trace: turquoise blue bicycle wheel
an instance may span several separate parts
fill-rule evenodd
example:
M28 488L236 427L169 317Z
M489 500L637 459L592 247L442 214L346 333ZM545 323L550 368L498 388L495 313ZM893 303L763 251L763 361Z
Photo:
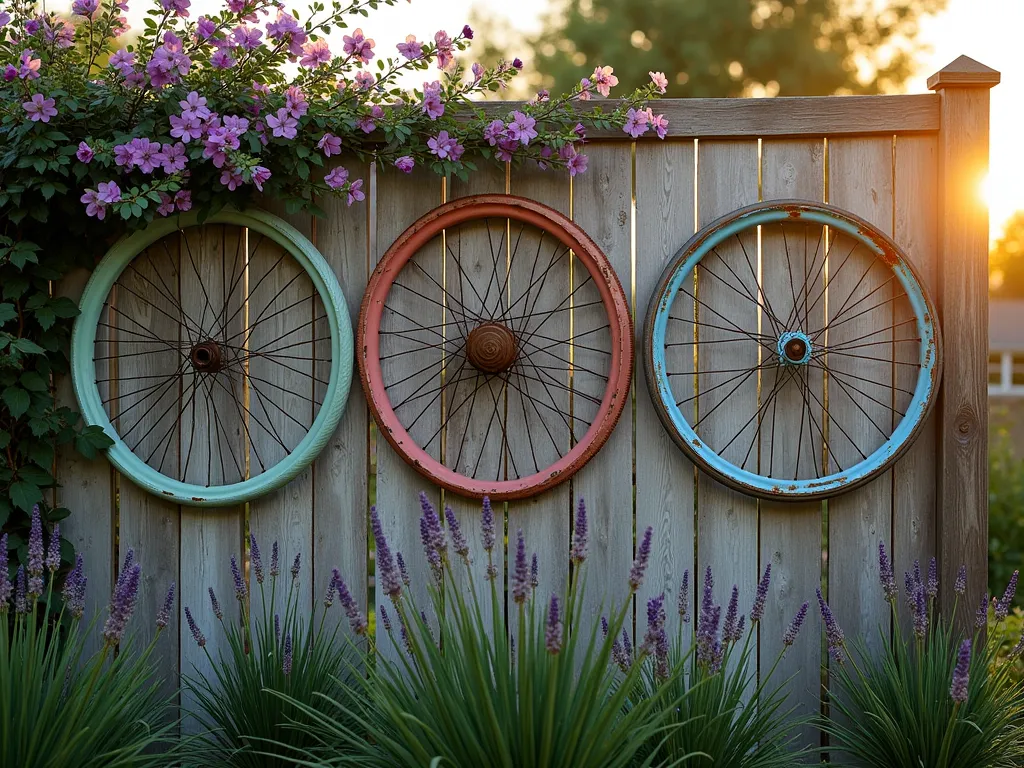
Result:
M655 410L671 437L699 468L735 490L763 498L798 501L826 498L862 485L886 470L912 445L936 400L942 371L941 338L934 305L917 270L892 239L861 218L831 206L802 201L775 201L742 208L708 225L687 242L666 267L648 307L644 330L643 366Z
M346 303L333 271L313 245L291 225L263 211L223 210L200 223L194 212L161 220L115 244L98 265L85 288L72 337L72 382L86 424L99 425L114 442L107 456L123 476L153 494L188 506L228 506L246 502L281 487L308 466L329 440L343 413L353 372L353 333Z

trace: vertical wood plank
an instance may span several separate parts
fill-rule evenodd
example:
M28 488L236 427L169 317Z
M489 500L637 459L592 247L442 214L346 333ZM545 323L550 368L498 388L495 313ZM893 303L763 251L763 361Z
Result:
M85 574L88 580L84 618L91 620L109 601L112 585L113 561L115 557L115 508L111 468L104 455L90 460L77 453L72 445L61 447L56 456L56 478L59 484L55 494L55 505L69 509L72 514L61 524L62 534L83 557ZM69 273L56 287L55 295L67 297L78 303L90 274L82 268ZM67 406L78 412L78 404L73 392L71 376L67 374L56 379L56 400L58 407ZM102 645L99 632L103 622L99 622L88 638L85 653L90 655ZM109 378L109 367L97 361L97 378ZM97 356L102 357L111 354L106 344L96 344ZM99 389L106 398L106 383ZM105 312L101 317L103 322L109 322Z
M224 508L181 507L181 551L185 560L181 569L181 604L190 608L197 623L207 638L206 649L215 660L220 652L228 653L225 636L213 613L207 590L213 588L225 611L225 620L237 620L238 614L229 562L231 555L241 558L242 550L243 507ZM193 372L185 374L180 456L186 457L182 470L186 482L201 484L223 482L223 476L236 470L231 466L230 451L237 457L244 445L241 419L235 413L229 390ZM190 317L198 318L207 334L215 328L210 305L228 292L224 271L239 247L240 230L235 227L208 225L183 231L181 241L181 294L183 308ZM205 678L213 674L204 652L196 646L185 621L181 623L181 673ZM240 313L232 319L227 331L229 336L240 331L242 322ZM181 703L187 710L198 705L186 695ZM240 388L240 380L234 380L235 389ZM191 392L199 393L190 402ZM227 313L229 317L235 313L232 307ZM195 726L186 721L186 729Z
M784 648L782 639L788 625L804 601L812 601L821 579L821 502L788 503L760 501L760 558L762 570L769 563L772 568L772 581L760 632L760 669L767 670ZM799 199L821 202L824 198L824 143L822 139L796 141L764 140L762 146L762 200ZM762 474L782 475L775 467L791 468L799 451L802 477L810 477L820 463L821 441L807 419L805 401L792 383L777 395L777 412L782 416L769 439L762 424L763 452L761 462ZM818 714L820 697L820 637L817 631L817 612L810 613L808 624L778 665L774 685L787 681L788 705L796 708L799 717ZM781 258L790 242L780 241L781 232L770 226L762 232L762 288L778 321L785 323L795 303L787 261ZM799 306L814 300L821 288L820 272L825 260L820 226L809 244L810 255L805 260L804 241L793 242L796 299ZM824 312L820 303L802 331L812 333L823 325ZM808 726L799 735L801 745L818 742L818 729ZM822 376L809 370L810 382L821 392ZM810 235L804 228L788 227L787 234ZM819 429L823 422L823 413L814 416ZM799 293L806 282L815 287Z
M930 136L899 136L896 140L894 203L895 207L895 240L918 271L927 292L935 299L938 250L938 140ZM897 573L908 568L914 560L924 561L936 554L936 470L938 459L936 446L938 413L933 410L913 445L894 467L894 493L893 550ZM897 385L912 390L917 369L898 365ZM900 312L895 319L898 324L912 316L903 304L896 307ZM903 610L901 624L908 633L912 625L908 610ZM940 591L951 591L952 582L940 584ZM984 588L975 584L972 594ZM900 600L901 611L906 605ZM908 359L904 353L899 359Z
M509 305L504 295L499 309L497 297L504 281L509 246L505 220L489 222L490 229L481 224L465 225L449 235L447 244L457 256L462 272L457 268L451 251L446 256L445 288L450 308L447 315L446 333L468 333L473 327L463 313L478 311L481 299L486 299L488 308L501 310ZM509 438L505 407L511 389L495 380L478 393L478 403L459 407L477 385L476 378L464 369L457 384L449 385L444 411L450 415L446 428L446 465L472 477L473 464L480 454L478 476L496 477L502 457L503 440ZM472 577L475 583L485 626L489 626L492 619L491 604L485 584L487 559L481 545L482 523L480 502L444 492L444 503L451 506L470 545ZM452 178L446 200L478 194L506 192L506 166L492 164L479 167L465 182ZM455 588L469 595L469 582L463 564L455 558ZM497 502L493 505L496 531L504 531L504 505ZM493 553L493 562L498 571L497 584L504 584L504 565L501 550ZM498 269L493 265L497 256Z
M716 600L726 604L733 584L738 586L741 610L752 604L758 575L757 501L727 488L702 472L698 479L698 563L700 580L707 566L711 566L715 576ZM700 227L738 208L757 201L757 142L752 140L735 142L703 141L698 142L698 214ZM756 351L748 344L708 344L700 347L698 360L700 396L698 406L701 417L707 416L698 434L717 436L719 445L724 445L748 420L757 409L757 382L752 378L729 395L730 405L710 412L733 387L710 391L722 378L714 379L707 371L749 368L757 364ZM697 311L701 322L713 322L705 306L712 306L718 310L742 300L721 282L702 274L698 269L697 297L702 304ZM756 308L749 301L723 313L742 328L756 329ZM700 338L711 340L719 330L701 327ZM725 455L738 462L743 460L743 451L736 451L739 456ZM734 444L748 445L749 438L740 437ZM715 274L725 274L719 264Z
M645 600L664 592L670 604L674 604L684 571L690 570L690 595L686 596L691 628L694 605L693 591L694 549L694 467L673 442L656 414L643 379L644 371L639 361L643 353L643 319L650 305L651 296L666 264L694 232L694 143L690 141L638 142L636 149L635 167L636 189L635 322L637 361L635 374L636 488L636 530L641 533L648 525L654 528L651 564L644 584L638 592L638 618ZM692 391L693 347L687 345L672 357L672 372L691 372L686 378ZM669 610L667 626L670 637L675 637L680 619L677 611ZM684 627L684 644L690 644L690 631ZM637 633L644 631L638 619Z
M426 586L432 577L422 552L417 521L419 514L418 493L425 489L436 505L440 499L440 490L431 486L384 441L377 442L377 510L393 553L401 552L408 566L418 604L425 608L427 603ZM376 174L377 235L374 259L375 264L400 234L419 217L442 202L442 184L430 171L417 169L410 176L389 168ZM401 306L404 313L432 326L441 324L441 314L434 304L393 288L388 305ZM396 381L432 362L433 358L412 354L382 364L385 381ZM434 409L420 420L412 437L429 436L440 426L440 409ZM378 620L377 647L380 653L394 658L401 651L394 646ZM409 321L385 311L382 320L382 331L409 327ZM439 285L442 279L442 254L439 245L437 257L423 263L424 268L432 271L431 276ZM381 338L381 356L406 348L397 344L394 336L386 335ZM376 606L391 608L390 603L382 589L378 565L376 583ZM399 389L391 396L401 399L422 382L421 376L411 388ZM424 278L413 286L428 289ZM416 275L402 275L402 281L409 277L412 284ZM396 612L388 610L394 623ZM430 449L439 449L436 441ZM436 286L431 295L437 295Z
M988 210L977 191L988 167L989 140L989 89L1000 81L999 73L964 56L929 78L928 87L941 95L939 149L941 186L939 216L942 226L939 237L939 310L944 329L945 373L940 404L939 535L940 581L952 584L960 561L966 563L969 583L976 590L987 583L988 488L987 327L988 307L987 278ZM942 609L950 612L954 595L948 588L940 594Z
M350 590L364 607L368 607L367 526L369 460L368 411L357 372L353 371L353 380L346 409L334 434L314 463L313 527L314 545L313 565L314 577L314 600L329 581L332 567L338 567ZM370 218L370 199L350 207L340 198L333 197L320 201L327 218L314 220L315 232L314 243L331 266L339 280L354 326L368 277ZM361 178L368 189L369 167L352 159L346 165L354 178ZM325 322L317 326L317 338L327 338ZM331 612L328 619L341 621L341 613Z
M881 539L891 549L892 503L892 473L887 471L866 485L828 500L829 527L829 591L836 616L847 635L862 637L871 653L880 647L879 627L889 627L889 606L881 596L878 578L878 544ZM880 138L838 139L829 141L829 202L866 219L883 232L891 234L893 203L892 174L892 139L888 136ZM834 323L851 293L856 294L847 307L890 277L876 259L869 261L861 248L861 259L854 256L842 272L835 262L848 252L841 237L836 237L838 256L830 256L830 276L827 297L830 326L828 344L833 346L891 323L891 307L882 307L868 318ZM849 391L830 382L828 389L829 420L832 425L841 424L864 451L878 437ZM851 362L856 363L856 373L886 386L893 380L890 362L861 360L840 361L833 354L827 365L842 371L851 371ZM861 458L847 439L836 436L830 439L830 451L844 468ZM870 402L859 404L872 417L888 419L891 413ZM875 293L879 302L891 296L891 286ZM858 280L871 263L875 265L857 287Z
M633 438L632 410L627 405L606 444L573 479L573 496L585 499L589 513L590 536L586 594L583 599L583 615L596 618L602 608L607 612L616 610L628 592L627 576L633 555ZM596 142L588 146L589 165L587 172L573 180L573 220L587 232L609 260L628 296L631 292L632 278L631 248L632 178L633 167L631 145L626 142ZM595 318L594 312L605 312L604 306L573 310L574 329L593 329L605 320ZM573 361L599 371L607 369L608 358L576 346ZM603 393L603 385L589 384L584 370L574 373L574 388L590 394ZM575 288L585 280L585 270L577 269L574 274Z
M325 312L311 281L296 261L274 242L250 230L245 247L248 254L248 301L249 407L247 430L250 476L254 476L282 461L307 433L314 417L315 376L327 378L326 366L314 364L314 358L323 359L330 342L318 343L314 335L315 325ZM270 553L273 542L278 542L283 563L289 564L300 553L303 565L294 587L294 597L301 606L312 606L314 593L320 597L320 582L314 589L313 514L313 467L308 467L283 487L249 503L249 528L263 552ZM296 228L308 238L312 237L312 215L306 214L286 215L283 206L271 204L267 208ZM290 590L280 589L266 611L283 614ZM253 621L261 620L254 610ZM259 589L253 578L252 588Z
M540 599L553 593L563 594L567 585L569 573L568 557L570 528L569 517L571 506L570 483L564 483L536 496L507 503L507 512L510 567L514 562L517 532L522 529L528 553L536 553L538 560L538 594ZM510 193L540 202L567 216L570 212L571 190L568 172L542 171L535 166L525 165L511 170ZM569 449L568 432L553 413L542 408L533 410L522 393L516 392L511 401L513 410L531 432L524 435L525 429L513 431L510 437L513 446L520 446L534 436L539 443L547 434L540 422L548 415L547 425L555 441L559 443L563 453ZM567 294L568 276L559 264L558 271L540 291L538 306L554 307ZM545 333L554 338L569 339L568 319L563 312L548 319ZM512 300L517 301L531 286L533 279L517 270L512 275ZM567 396L563 389L550 392L554 407L568 411ZM539 256L542 269L549 263L552 255L551 247L545 247ZM537 387L517 377L517 385L528 395ZM516 631L517 612L509 611L509 628L513 635ZM511 579L512 567L506 576Z

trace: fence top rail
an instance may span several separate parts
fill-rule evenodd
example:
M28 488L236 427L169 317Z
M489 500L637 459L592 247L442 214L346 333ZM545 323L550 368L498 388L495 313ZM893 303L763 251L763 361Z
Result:
M759 98L696 98L659 100L654 106L669 122L668 137L679 138L846 136L872 134L878 135L937 132L940 128L940 97L932 92L928 94ZM489 116L504 117L523 102L487 102L480 105ZM631 140L629 136L618 130L590 130L589 138Z

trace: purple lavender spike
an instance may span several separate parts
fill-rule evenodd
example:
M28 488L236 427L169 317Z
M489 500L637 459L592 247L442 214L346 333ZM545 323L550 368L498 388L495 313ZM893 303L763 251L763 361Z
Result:
M971 639L964 639L959 649L956 666L953 673L950 691L951 698L957 704L966 703L968 696L970 659L971 655Z
M939 584L937 570L937 561L935 557L930 558L926 588L926 594L929 599L933 599L938 595Z
M1022 633L1018 641L1015 645L1006 656L1010 659L1014 659L1021 655L1022 652L1024 652L1024 633Z
M826 636L829 654L834 661L841 664L846 660L843 649L845 640L843 631L838 624L829 606L825 601L819 588L816 592L822 617L825 624Z
M688 569L684 569L681 582L677 598L677 610L679 615L684 623L689 623L689 580L690 574Z
M293 581L297 580L299 576L301 569L301 552L296 554L291 567L290 571Z
M471 563L469 546L456 517L450 506L445 505L445 517L454 552L460 556L467 565Z
M698 619L698 624L703 624L709 620L713 607L713 588L714 582L712 570L709 564L706 569L701 601L700 612Z
M488 496L484 496L482 503L482 542L485 551L490 552L493 550L496 544L495 521L493 511L490 500Z
M666 619L664 605L665 596L663 592L658 596L647 600L647 628L640 649L640 654L654 654L659 632L663 627Z
M108 617L103 628L103 636L109 645L117 645L121 640L135 607L140 584L141 572L141 565L135 564L124 579L117 585L111 600Z
M285 676L289 676L292 670L293 658L293 650L292 637L289 631L285 636L283 647L282 671Z
M435 551L443 560L447 554L447 541L437 512L424 491L419 493L422 517L426 521L429 538L424 540L424 547Z
M247 588L236 559L233 554L230 559L232 575L236 598L240 602L244 602L248 595Z
M252 570L258 584L264 583L264 573L261 552L256 538L254 534L250 532L250 561Z
M525 603L529 595L529 577L523 533L520 528L517 533L517 545L513 575L513 596L514 602L521 605Z
M52 574L56 572L60 566L60 540L61 540L59 523L55 523L53 527L45 561L45 565L48 571Z
M623 650L626 656L631 661L633 657L633 649L628 630L624 627L621 634L622 640Z
M737 631L738 609L738 599L739 595L738 588L735 584L732 589L730 600L727 609L723 629L723 642L732 642L739 637L734 637Z
M337 592L337 585L341 578L339 570L337 568L333 568L331 577L324 596L323 603L326 610L333 605L335 593Z
M1019 573L1016 569L1011 576L1001 600L997 601L995 609L995 617L997 621L1005 619L1008 615L1015 595Z
M411 581L407 567L401 552L396 552L395 556L402 582L406 586L410 585Z
M764 614L765 607L771 578L771 563L767 563L763 576L758 584L754 602L750 612L751 623L755 624L761 620Z
M384 605L380 605L380 616L382 625L386 632L390 633L392 629L391 621Z
M539 566L537 553L533 553L531 558L530 575L530 586L535 589L539 586Z
M439 553L433 548L431 543L433 537L430 527L430 523L427 517L422 516L419 520L420 535L424 550L425 556L432 572L436 580L440 580L442 573L442 563Z
M279 545L277 541L274 541L272 545L271 558L269 574L272 578L276 578L280 574L279 553Z
M16 582L14 604L15 613L20 614L28 614L28 607L26 591L26 583L24 567L19 565L16 574Z
M611 657L613 662L624 672L628 672L630 664L628 657L626 655L620 640L616 637L613 642L611 650Z
M156 616L156 625L159 631L165 628L169 622L171 613L173 608L175 593L175 583L171 582L162 605Z
M376 562L380 573L381 585L385 593L395 601L402 593L402 583L400 575L395 564L375 506L371 510L371 525L376 545Z
M43 534L40 514L38 504L32 510L30 535L28 544L27 589L27 598L32 601L42 595L44 584L42 576L44 564Z
M223 619L223 613L217 597L212 587L208 587L208 593L210 598L212 611L216 619L221 620Z
M555 655L559 653L562 647L563 635L564 628L560 616L560 607L558 597L553 593L550 597L545 635L545 642L548 653Z
M279 614L275 613L274 616L275 645L280 642L281 631L280 622L280 618Z
M579 500L573 530L572 542L570 552L570 561L578 565L586 559L588 552L588 522L586 509L584 500L581 496Z
M959 569L954 586L954 592L958 595L963 596L966 592L967 572L966 565L962 564Z
M926 635L928 626L927 589L926 585L919 585L916 590L915 595L915 605L913 613L913 621L915 634L919 639L923 639Z
M367 618L363 614L343 579L339 577L337 580L337 589L340 603L348 617L351 629L357 635L363 635L366 633L368 626Z
M115 584L115 588L125 580L130 572L135 561L135 557L133 548L129 548L126 553L122 566L118 574Z
M62 594L66 607L74 619L81 619L84 614L87 578L84 574L84 562L81 553L76 553L75 566L66 578Z
M601 625L601 629L603 637L607 638L609 631L609 625L606 617L602 616L600 621Z
M644 575L649 561L653 528L649 525L645 530L643 537L637 551L636 557L630 570L628 581L632 592L636 592L642 584L644 579Z
M894 603L898 595L892 562L886 550L884 542L879 540L879 577L885 598L889 603Z
M5 533L0 536L0 614L5 614L8 610L9 604L13 591L13 587L9 578L8 565L8 535Z
M909 609L913 612L915 601L915 596L916 586L912 574L909 572L905 572L905 576L904 585L906 602Z
M204 647L206 643L206 639L196 623L190 609L186 606L184 609L185 616L191 633L195 641L200 648Z
M986 627L987 623L989 597L989 593L985 592L982 596L976 615L975 625L976 629L982 629Z
M808 602L804 602L794 618L787 628L783 638L783 642L786 647L792 646L795 642L806 616L809 606Z

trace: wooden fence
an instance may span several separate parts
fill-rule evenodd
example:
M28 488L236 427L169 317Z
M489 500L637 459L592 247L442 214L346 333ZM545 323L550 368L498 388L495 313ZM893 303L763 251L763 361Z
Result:
M898 570L938 553L944 584L951 584L958 564L967 561L971 583L979 589L986 579L987 214L976 194L988 155L988 92L999 74L963 57L932 77L925 95L744 100L681 100L661 104L671 126L665 141L605 135L588 144L589 172L579 177L527 169L483 168L464 183L417 172L409 176L347 164L354 175L368 180L369 198L363 206L326 202L327 218L286 217L312 241L336 271L355 319L370 269L410 222L441 203L473 193L504 192L535 199L568 215L594 239L614 266L640 321L664 264L695 231L719 216L755 201L788 198L824 201L856 213L893 237L915 263L938 307L944 332L945 374L939 404L911 451L872 483L826 502L791 504L755 500L727 489L701 473L677 450L654 413L639 365L634 376L633 399L603 450L566 485L495 510L513 542L519 528L539 557L541 589L545 595L566 582L573 499L585 497L591 514L588 602L596 612L599 602L623 598L638 531L653 525L655 546L648 578L636 600L637 632L643 632L643 601L663 591L674 597L683 571L714 566L720 601L736 583L744 607L751 604L758 575L771 562L774 576L758 643L761 660L773 659L791 616L824 583L845 632L876 643L888 612L878 590L877 545L881 539L893 550ZM216 654L220 641L206 594L210 586L226 598L233 592L228 557L244 552L243 535L249 528L265 546L278 541L287 560L302 552L301 601L317 605L333 567L339 568L355 593L369 603L367 511L372 488L370 427L366 403L356 383L340 426L315 463L286 487L243 508L198 509L168 504L116 476L104 459L89 461L70 453L59 458L56 502L73 510L65 531L86 559L92 610L102 609L122 554L131 546L145 569L136 627L149 634L168 582L179 583L180 605L190 606ZM427 581L416 522L421 478L382 441L376 446L376 504L394 548L406 553L418 584ZM813 617L780 668L802 712L818 711L822 654L818 621ZM205 664L180 615L159 641L157 661L168 680ZM479 536L479 504L447 495L474 540ZM87 275L78 273L59 286L64 295L79 295ZM60 399L71 403L70 384L61 383ZM426 488L432 499L442 502L440 489Z

